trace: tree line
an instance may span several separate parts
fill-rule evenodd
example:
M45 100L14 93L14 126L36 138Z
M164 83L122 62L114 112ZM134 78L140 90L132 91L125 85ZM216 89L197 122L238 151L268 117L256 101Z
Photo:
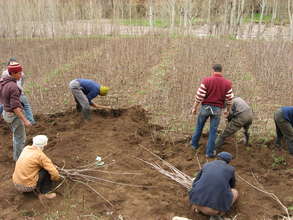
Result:
M27 23L31 23L28 27L34 31L33 29L41 24L45 25L57 22L63 24L69 21L83 20L81 21L108 19L113 20L126 19L131 21L138 19L145 19L148 26L152 27L156 26L158 22L164 22L165 26L171 29L178 27L183 28L191 28L196 25L208 24L211 31L216 26L220 34L226 34L235 35L242 24L251 23L277 25L290 25L293 36L293 0L199 0L86 0L11 0L7 1L0 1L0 36L5 37L13 35L17 36L19 31L19 23L24 30Z

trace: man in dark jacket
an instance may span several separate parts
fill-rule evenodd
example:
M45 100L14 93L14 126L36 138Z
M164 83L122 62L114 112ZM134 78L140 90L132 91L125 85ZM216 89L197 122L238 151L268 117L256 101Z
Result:
M227 152L222 152L217 155L217 160L210 162L205 164L202 169L198 174L195 180L193 181L192 188L189 192L189 198L192 205L194 209L203 213L210 216L221 216L230 209L232 205L238 197L238 191L234 189L235 185L235 168L227 164L232 160L232 155Z
M279 148L281 145L281 140L284 135L284 137L288 146L289 153L293 155L293 106L285 106L283 107L282 107L275 113L274 118L275 121L277 138L276 139L275 143Z
M8 66L9 75L0 80L0 103L4 105L4 110L2 114L4 119L10 126L13 133L13 158L16 162L25 144L26 138L25 126L31 126L30 120L29 122L24 115L23 111L23 107L20 101L21 90L17 87L17 80L21 79L22 68L20 64L16 62L11 62Z
M101 86L101 85L92 80L86 79L75 79L70 82L69 87L74 97L76 104L76 108L78 112L82 112L83 118L87 120L91 119L90 118L90 106L97 108L112 109L108 106L104 106L95 104L92 100L93 99L98 95L102 96L106 96L108 92L109 88L105 86Z

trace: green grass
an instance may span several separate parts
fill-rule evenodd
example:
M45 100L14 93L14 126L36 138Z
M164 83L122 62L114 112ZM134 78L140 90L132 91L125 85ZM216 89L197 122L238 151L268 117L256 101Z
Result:
M140 19L122 19L120 20L120 24L124 25L139 26L150 26L149 21L148 19L143 19L144 18ZM169 26L169 22L163 20L155 19L154 22L154 27L157 27L164 28Z
M272 166L273 168L277 168L283 165L287 165L287 163L284 157L282 156L277 156L273 154L272 156L273 160Z
M120 19L119 23L122 25L139 26L150 26L149 21L147 18L142 18L138 19ZM154 22L154 27L163 28L169 27L170 26L170 22L169 20L155 19ZM193 18L191 22L192 24L196 24L201 23L205 20L198 18ZM175 20L175 24L177 27L180 23L180 20L178 19Z
M244 23L248 23L252 21L253 22L258 23L260 22L261 14L259 13L255 13L251 19L251 15L246 17L243 19ZM263 15L262 22L263 23L270 23L272 18L272 15ZM277 22L277 20L273 21L276 22Z

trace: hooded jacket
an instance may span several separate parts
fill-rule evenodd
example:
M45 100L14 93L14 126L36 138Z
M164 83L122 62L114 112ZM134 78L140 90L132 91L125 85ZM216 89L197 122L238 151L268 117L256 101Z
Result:
M5 77L0 80L0 103L4 105L4 110L7 112L12 112L17 108L23 108L19 98L20 98L21 92L22 91L18 88L16 79L13 78L9 76Z

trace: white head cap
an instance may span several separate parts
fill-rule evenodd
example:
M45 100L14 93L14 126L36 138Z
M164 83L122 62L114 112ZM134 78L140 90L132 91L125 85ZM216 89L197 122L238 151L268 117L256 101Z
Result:
M45 135L38 135L34 137L33 140L33 146L40 147L43 151L44 146L46 146L48 141L48 137Z

